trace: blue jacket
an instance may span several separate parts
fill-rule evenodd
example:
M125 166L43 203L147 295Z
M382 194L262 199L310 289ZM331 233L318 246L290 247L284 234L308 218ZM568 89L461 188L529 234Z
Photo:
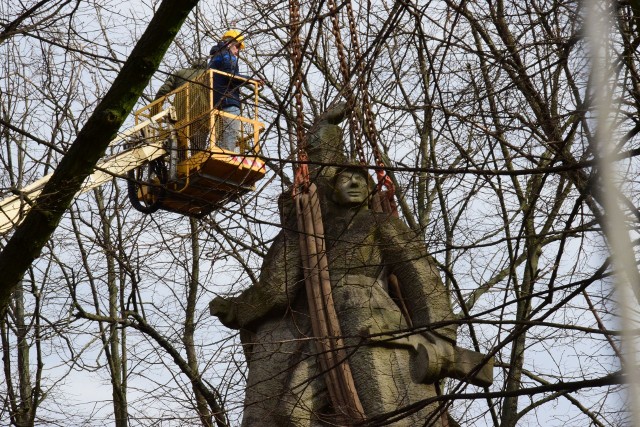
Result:
M222 75L214 74L214 104L216 108L221 109L232 106L241 107L239 88L245 83L245 81ZM228 48L228 42L221 41L211 49L210 55L213 55L209 62L209 68L225 72L246 79L250 77L239 74L238 58L231 54Z

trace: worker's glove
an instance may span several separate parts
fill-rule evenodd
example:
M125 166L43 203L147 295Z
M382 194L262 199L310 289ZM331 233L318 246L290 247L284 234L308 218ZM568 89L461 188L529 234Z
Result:
M233 298L217 297L209 303L210 315L218 317L222 324L233 329L238 329L237 310L236 304Z

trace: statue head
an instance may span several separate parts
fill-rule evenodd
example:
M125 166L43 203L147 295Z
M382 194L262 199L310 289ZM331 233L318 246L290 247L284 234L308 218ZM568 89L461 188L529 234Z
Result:
M367 208L369 199L373 190L373 181L365 168L361 166L355 166L345 167L337 170L332 181L332 200L338 205L352 208L357 207Z

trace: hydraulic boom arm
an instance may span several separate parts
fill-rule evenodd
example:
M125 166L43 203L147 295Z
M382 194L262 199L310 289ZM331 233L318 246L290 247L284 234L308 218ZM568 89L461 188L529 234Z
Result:
M115 176L125 176L127 172L155 159L164 156L166 152L161 141L156 140L147 142L104 159L96 165L96 169L86 180L78 195L88 191L109 181ZM0 200L0 234L7 232L19 224L25 216L47 182L53 174L49 174L28 185L7 198ZM112 146L139 132L143 131L148 127L155 125L159 120L172 113L173 107L169 107L149 119L130 128L118 135L109 145Z

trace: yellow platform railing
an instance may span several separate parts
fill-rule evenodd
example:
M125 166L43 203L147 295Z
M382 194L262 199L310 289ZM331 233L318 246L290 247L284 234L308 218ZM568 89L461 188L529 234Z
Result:
M135 112L135 123L147 120L159 111L163 110L172 104L176 115L156 128L153 133L145 136L153 141L157 139L165 140L170 130L175 129L177 137L178 160L183 163L195 154L205 151L221 153L233 153L217 146L222 134L221 118L226 117L240 121L240 133L238 137L238 153L245 155L259 155L259 136L265 125L258 120L259 92L259 81L243 78L215 70L209 69L196 78ZM236 80L242 80L244 87L252 89L252 96L244 100L240 115L236 116L214 108L213 74L226 75ZM178 165L178 173L187 172Z

